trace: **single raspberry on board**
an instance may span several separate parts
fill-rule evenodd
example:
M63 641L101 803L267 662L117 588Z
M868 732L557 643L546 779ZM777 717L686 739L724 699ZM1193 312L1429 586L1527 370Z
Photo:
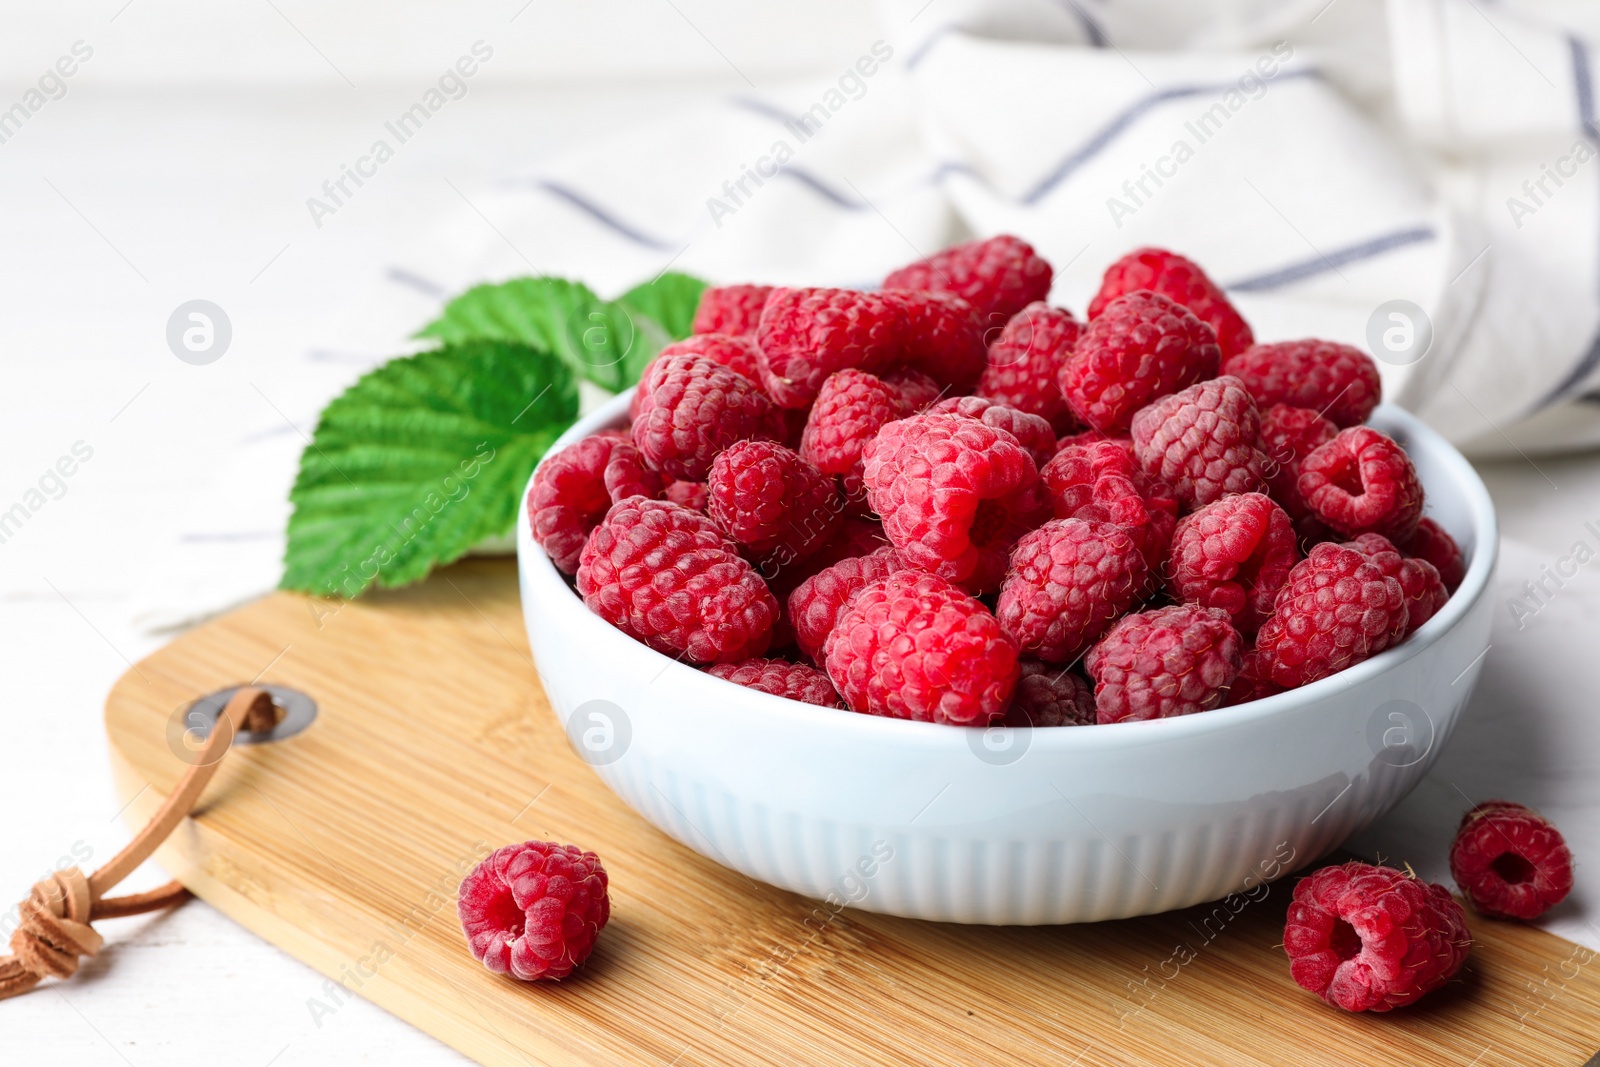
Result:
M893 548L885 547L864 555L844 558L803 580L788 595L786 613L800 650L814 661L820 661L823 648L829 635L843 612L866 585L908 568Z
M500 848L483 859L459 884L458 914L471 954L492 973L507 974L524 981L563 979L587 959L609 917L608 876L596 853L551 842L530 841Z
M958 396L945 399L927 408L929 412L953 414L978 420L986 425L1008 432L1028 451L1038 465L1046 464L1054 456L1056 449L1056 437L1048 421L1038 416L977 396Z
M632 428L633 440L648 465L672 479L703 481L708 474L714 457L726 447L745 438L778 440L784 432L776 409L757 384L718 363L699 355L683 354L658 358L638 387L645 394Z
M863 481L871 508L882 517L885 533L908 563L946 578L977 594L997 588L1004 573L1007 555L1019 537L1049 516L1049 502L1040 488L1032 456L1008 433L958 415L926 413L886 424L863 449Z
M1082 326L1069 311L1037 300L1014 315L988 349L985 366L975 394L1049 420L1057 433L1068 433L1077 423L1059 386L1060 371L1078 340Z
M819 551L833 537L845 507L834 480L782 445L768 441L747 440L734 443L716 456L708 478L708 514L730 538L742 546L750 557L773 565L761 568L765 574Z
M1283 941L1294 982L1331 1004L1348 1011L1386 1011L1409 1004L1448 981L1461 967L1472 945L1464 913L1446 889L1397 870L1354 861L1323 868L1297 882L1288 912Z
M1331 440L1315 449L1302 462L1296 487L1316 518L1349 537L1373 531L1395 540L1406 540L1413 534L1419 522L1425 493L1409 456L1390 436L1369 427L1356 426L1343 430Z
M1131 252L1111 265L1106 271L1100 288L1088 307L1088 318L1096 319L1112 300L1130 292L1149 289L1186 307L1213 328L1223 359L1248 348L1253 342L1252 330L1220 289L1197 264L1183 256L1163 249L1147 247Z
M661 493L661 478L655 471L648 469L630 439L603 432L583 439L553 454L538 466L527 502L532 534L559 570L569 575L576 572L584 542L614 502L636 494L654 498Z
M709 499L706 483L677 480L667 485L662 493L662 498L703 513L707 510Z
M1240 670L1228 692L1223 706L1234 706L1277 694L1283 691L1282 687L1261 676L1258 665L1258 654L1253 646L1242 653Z
M1458 588L1465 576L1465 564L1461 550L1453 538L1432 518L1422 516L1412 536L1396 545L1405 556L1425 560L1435 567L1446 587L1452 593Z
M1179 521L1173 535L1168 578L1169 591L1180 601L1223 610L1243 637L1253 638L1261 623L1272 614L1277 595L1299 558L1295 533L1287 513L1269 498L1257 492L1228 496L1204 506Z
M1357 537L1344 545L1361 552L1386 575L1396 579L1400 584L1407 603L1408 620L1405 632L1408 636L1434 615L1448 601L1449 593L1435 568L1424 560L1404 557L1386 537L1368 532Z
M1327 541L1313 547L1309 555L1294 566L1276 600L1272 615L1262 624L1256 639L1259 677L1285 689L1292 689L1331 675L1387 648L1402 638L1410 615L1401 584L1356 550Z
M1107 435L1125 435L1135 413L1153 401L1216 375L1221 357L1212 329L1186 308L1159 294L1141 290L1115 298L1085 329L1061 370L1059 386L1078 421Z
M1309 507L1299 493L1297 482L1302 460L1313 450L1336 436L1338 429L1332 422L1310 409L1275 403L1261 412L1258 447L1267 460L1269 494L1282 506L1292 519L1299 520L1310 515Z
M1222 610L1191 605L1177 605L1133 613L1118 621L1085 656L1085 668L1094 684L1098 724L1172 717L1206 711L1221 706L1240 669L1242 641Z
M899 308L903 316L903 358L938 383L959 393L965 393L975 385L985 366L986 350L983 325L971 305L958 296L945 292L886 289L879 295Z
M844 707L827 675L812 667L779 659L756 658L736 663L717 664L707 668L707 673L720 679L777 696L824 707L840 708Z
M697 663L734 662L759 656L767 649L780 608L763 579L707 515L673 503L633 497L614 504L586 542L577 574L577 588L586 605L600 617L658 651Z
M840 617L825 645L826 670L849 708L859 712L954 725L985 726L1001 716L1009 705L1019 672L1017 648L982 603L935 575L907 569L866 585Z
M1225 360L1221 373L1238 377L1263 409L1277 403L1312 409L1343 428L1363 424L1381 399L1382 391L1376 363L1367 353L1348 345L1318 340L1300 340L1255 345Z
M845 289L809 288L782 288L772 292L763 311L757 335L763 382L767 391L780 407L802 409L810 404L827 378L842 369L857 368L875 374L892 369L903 361L904 315L901 305L879 294Z
M873 375L857 369L846 369L833 374L823 383L806 419L799 450L800 456L823 472L844 479L846 493L855 498L861 495L860 481L863 449L884 425L905 415L899 396L887 383Z
M1146 474L1133 457L1130 443L1105 439L1085 443L1063 444L1039 474L1051 498L1055 518L1073 518L1112 523L1122 527L1134 538L1152 574L1159 574L1167 558L1179 506L1171 487L1158 478Z
M1477 911L1488 916L1532 920L1567 897L1573 886L1572 857L1563 837L1553 824L1531 808L1513 802L1494 800L1476 805L1464 814L1448 858L1453 878Z
M1156 401L1134 415L1131 428L1134 451L1145 471L1169 484L1184 507L1199 507L1234 493L1265 492L1267 461L1258 449L1259 419L1253 400L1236 379L1225 376L1204 381Z
M1072 669L1056 664L1047 664L1038 660L1024 659L1019 662L1020 673L1011 704L1002 722L1007 727L1048 727L1090 725L1096 723L1096 709L1092 687Z
M728 334L738 336L755 336L762 310L774 287L750 284L737 284L708 288L703 291L693 321L692 329L695 334Z
M1051 286L1053 269L1029 244L1014 236L1002 235L955 246L890 273L883 281L884 288L946 291L965 299L979 314L985 327L1002 324L1032 302L1046 299Z
M910 415L919 413L942 398L947 389L927 374L913 368L903 368L883 374L882 380L899 399L902 415Z
M1070 518L1053 520L1023 536L1011 554L1010 565L1000 589L995 613L1001 625L1025 654L1052 663L1070 663L1120 617L1148 594L1152 582L1140 548L1128 531L1109 523Z

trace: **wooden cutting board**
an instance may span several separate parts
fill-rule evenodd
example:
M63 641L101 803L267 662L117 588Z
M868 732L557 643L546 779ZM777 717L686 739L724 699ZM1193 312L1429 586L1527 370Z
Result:
M990 928L935 924L830 908L717 866L658 832L615 798L572 751L546 703L525 644L513 563L477 560L448 568L419 586L343 604L277 593L186 634L123 677L108 699L106 722L129 821L141 825L186 768L171 728L196 696L252 680L291 686L315 697L321 715L298 737L234 750L192 817L157 855L202 899L321 972L485 1064L1029 1064L1581 1065L1600 1047L1600 962L1592 952L1527 926L1470 917L1476 945L1459 979L1409 1011L1351 1017L1294 987L1280 944L1290 882L1234 914L1206 906L1152 918L1067 927ZM453 909L459 876L487 849L530 838L576 843L599 852L611 876L613 916L585 970L562 984L525 985L489 974L469 957ZM330 983L321 1002L335 1013L346 996Z

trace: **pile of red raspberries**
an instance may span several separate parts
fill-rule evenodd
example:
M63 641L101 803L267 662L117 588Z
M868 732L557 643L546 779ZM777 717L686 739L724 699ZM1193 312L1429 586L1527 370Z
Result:
M1404 449L1365 422L1382 394L1375 362L1358 348L1319 339L1256 344L1248 324L1198 265L1172 251L1142 248L1111 264L1084 320L1046 302L1053 270L1025 241L1003 236L955 247L891 273L877 291L735 285L706 290L694 321L695 336L662 349L637 386L628 429L602 431L551 456L539 467L527 505L534 536L594 612L640 641L734 683L803 701L884 716L966 726L1103 724L1190 714L1268 696L1336 673L1399 642L1439 610L1464 575L1460 549L1423 511L1424 491Z

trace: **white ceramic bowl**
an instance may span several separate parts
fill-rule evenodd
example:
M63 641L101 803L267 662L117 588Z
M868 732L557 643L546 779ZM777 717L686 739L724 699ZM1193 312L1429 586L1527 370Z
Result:
M628 805L684 845L757 879L840 905L923 919L990 924L1069 923L1156 913L1245 892L1327 852L1392 808L1425 774L1450 736L1476 680L1489 639L1491 601L1485 596L1496 554L1497 524L1486 489L1462 455L1408 413L1385 405L1370 420L1407 447L1428 494L1428 512L1458 540L1471 563L1464 582L1442 611L1402 644L1335 676L1268 699L1180 718L1102 726L992 731L901 721L799 704L722 681L637 643L590 612L532 539L525 516L518 522L521 592L530 643L546 693L576 749ZM625 420L626 394L572 426L555 448Z

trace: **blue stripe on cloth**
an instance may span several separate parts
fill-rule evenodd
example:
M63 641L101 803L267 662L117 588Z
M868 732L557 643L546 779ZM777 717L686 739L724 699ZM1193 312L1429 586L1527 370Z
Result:
M650 235L624 222L608 210L598 205L583 195L561 184L546 180L538 180L535 185L554 196L567 202L614 232L634 243L657 250L677 250L678 245Z
M829 186L811 173L788 163L781 167L775 176L786 176L808 187L822 197L842 208L852 211L866 210L870 205L848 197Z
M930 33L905 61L904 65L907 70L914 70L922 61L937 43L950 33L963 28L955 24L947 24L936 29Z
M1104 48L1108 46L1109 42L1103 30L1097 21L1074 0L1059 0L1061 6L1067 7L1080 25L1091 46L1097 48Z
M795 117L775 106L757 98L748 96L729 97L728 102L734 106L744 109L781 123L788 124L795 121Z
M1438 234L1430 227L1415 227L1398 231L1224 285L1224 290L1240 292L1260 292L1274 290L1302 280L1335 270L1339 267L1355 262L1375 258L1395 249L1434 240Z

